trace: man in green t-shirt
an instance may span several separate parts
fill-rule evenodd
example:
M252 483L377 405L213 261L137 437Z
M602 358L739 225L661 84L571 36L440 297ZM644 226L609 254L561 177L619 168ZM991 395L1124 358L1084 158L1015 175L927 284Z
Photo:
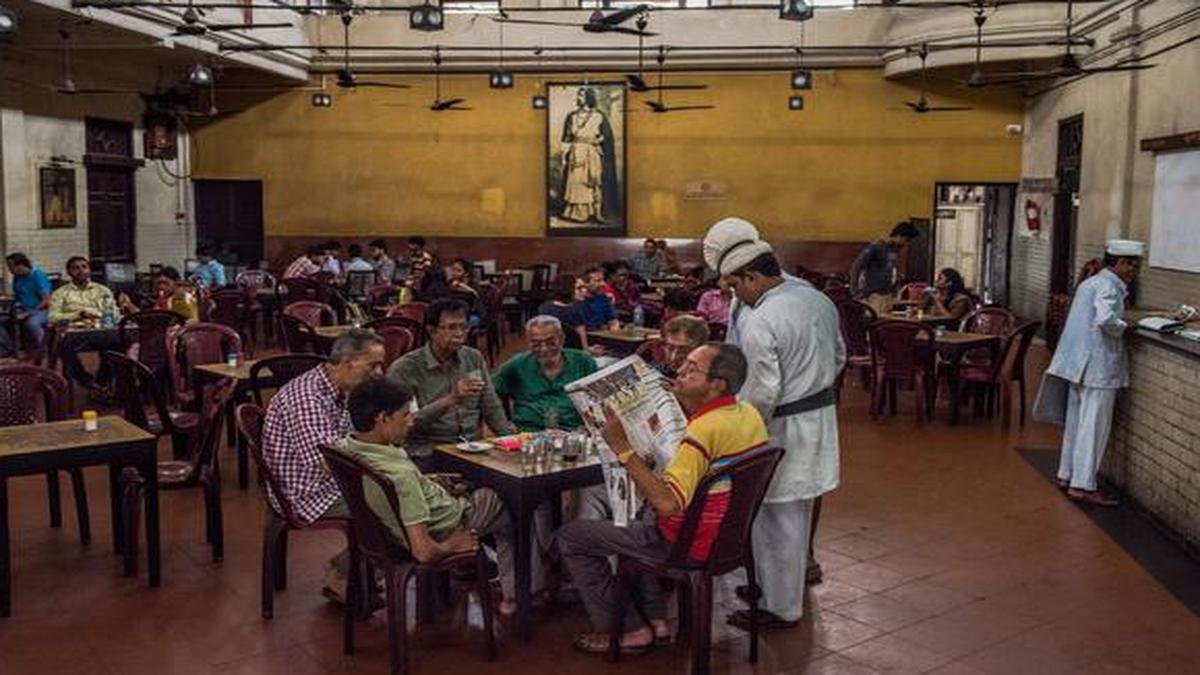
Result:
M538 315L529 320L526 325L526 334L529 350L515 355L493 374L493 385L499 396L511 398L512 406L511 420L522 431L534 431L550 428L574 429L582 426L582 421L564 390L566 385L596 371L596 361L586 352L574 349L564 349L564 334L560 320L550 315Z
M373 480L364 479L364 492L368 504L399 541L407 546L415 559L423 563L431 563L453 554L475 550L480 535L495 535L501 585L504 595L503 611L514 604L512 531L510 520L498 495L491 489L483 488L467 491L462 485L450 485L448 480L431 478L423 474L401 446L413 420L410 408L412 393L399 383L377 376L364 381L351 392L348 402L354 432L339 445L339 451L365 462L392 481L398 497L399 513L394 512L382 490Z

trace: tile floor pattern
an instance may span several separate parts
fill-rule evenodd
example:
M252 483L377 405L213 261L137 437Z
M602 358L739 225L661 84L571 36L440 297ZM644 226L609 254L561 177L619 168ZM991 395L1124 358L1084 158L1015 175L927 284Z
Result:
M867 416L865 394L847 390L842 413L843 481L827 501L819 537L819 558L826 570L826 582L811 589L808 617L798 628L766 636L758 665L745 663L746 638L724 629L714 650L714 670L725 673L1200 673L1200 622L1016 454L1018 443L1054 444L1055 431L1037 425L1005 435L995 423L970 420L954 429L940 421L916 430L910 413L874 424ZM383 673L388 668L382 616L360 623L358 653L350 659L341 655L340 612L321 597L318 586L324 562L339 547L336 534L292 534L289 589L277 595L275 620L258 617L262 501L258 490L238 491L225 460L226 560L212 565L204 538L199 492L163 494L164 587L151 591L143 579L122 579L109 541L106 475L102 469L87 470L95 542L87 549L77 543L69 488L64 490L64 528L47 528L44 479L33 477L10 480L14 554L14 617L0 621L0 673L11 675L87 672L92 675L140 673ZM587 624L580 606L542 610L531 645L503 636L499 661L482 661L480 635L449 625L422 626L414 640L413 672L534 673L570 669L570 673L670 673L687 671L685 648L662 650L615 665L571 651L570 638Z

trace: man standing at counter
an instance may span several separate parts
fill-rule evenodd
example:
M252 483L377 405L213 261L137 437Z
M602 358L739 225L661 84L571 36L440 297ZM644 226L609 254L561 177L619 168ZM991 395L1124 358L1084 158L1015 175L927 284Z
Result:
M1115 506L1119 501L1098 491L1096 478L1108 441L1117 391L1129 385L1128 364L1124 336L1128 325L1124 318L1128 286L1138 275L1145 246L1141 241L1111 240L1107 243L1103 270L1078 285L1056 352L1044 378L1035 411L1035 418L1065 425L1058 476L1059 484L1073 501L1103 506Z

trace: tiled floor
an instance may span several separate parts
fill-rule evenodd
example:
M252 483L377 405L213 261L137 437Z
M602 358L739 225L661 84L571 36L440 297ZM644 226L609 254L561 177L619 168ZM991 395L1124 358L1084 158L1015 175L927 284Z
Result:
M843 486L827 498L819 539L819 558L827 571L825 583L811 589L809 616L798 628L766 637L758 665L745 663L745 637L723 630L713 656L717 673L1200 673L1200 619L1190 613L1014 451L1017 445L1054 445L1054 430L1032 425L1025 432L1002 433L995 423L971 421L952 429L940 421L918 431L906 415L876 423L867 418L863 393L849 390L842 411ZM204 543L199 493L163 494L165 548L164 587L150 591L143 580L121 579L108 536L107 483L103 470L88 471L95 543L84 549L75 538L70 497L65 495L66 525L61 531L47 528L43 479L15 478L10 487L14 551L14 617L0 621L0 671L3 675L70 673L267 673L386 672L386 649L381 616L359 625L359 652L352 659L341 655L340 612L318 594L322 564L339 546L336 534L297 534L291 539L289 588L277 597L275 620L259 619L259 565L262 503L258 490L237 491L227 461L224 505L227 531L226 560L214 566ZM665 649L615 665L572 652L568 641L587 622L578 606L542 610L532 645L504 636L498 662L482 661L480 635L447 625L420 628L414 642L414 672L531 673L673 673L686 671L686 649Z

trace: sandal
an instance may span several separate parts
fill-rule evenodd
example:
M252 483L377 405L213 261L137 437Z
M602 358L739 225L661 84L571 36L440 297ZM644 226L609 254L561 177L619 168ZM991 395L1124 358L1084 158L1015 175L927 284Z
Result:
M799 625L799 620L786 620L766 610L758 609L757 614L757 626L759 630L771 630L791 628ZM746 631L750 630L750 623L751 615L749 610L737 610L729 615L727 620L728 624Z
M1121 503L1117 498L1103 494L1098 491L1089 491L1073 488L1067 490L1067 495L1069 499L1077 503L1108 507L1115 507Z
M602 633L579 633L571 645L579 651L592 654L608 654L610 649L610 636ZM640 655L649 652L657 644L657 637L656 641L642 645L621 645L619 649L621 655Z

